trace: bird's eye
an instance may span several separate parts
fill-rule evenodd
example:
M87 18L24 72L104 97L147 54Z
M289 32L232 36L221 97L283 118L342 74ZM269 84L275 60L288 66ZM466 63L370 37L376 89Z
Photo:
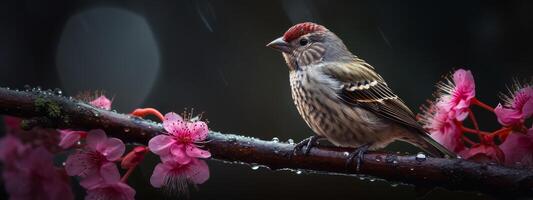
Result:
M301 39L299 42L300 45L303 46L307 45L308 44L308 40L306 39Z

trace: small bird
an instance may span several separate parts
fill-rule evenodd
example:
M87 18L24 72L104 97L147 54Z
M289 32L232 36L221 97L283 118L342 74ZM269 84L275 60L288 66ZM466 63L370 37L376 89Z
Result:
M366 151L383 148L395 140L401 140L412 144L426 151L434 157L456 157L456 155L432 139L428 134L417 122L413 113L396 94L392 91L384 80L371 65L351 53L340 38L323 26L310 22L306 22L295 25L287 30L283 36L271 42L266 46L280 51L288 64L292 97L299 113L310 128L317 134L296 144L295 151L307 147L304 151L306 155L319 138L325 138L336 146L355 148L357 149L350 154L349 161L356 159L358 168Z

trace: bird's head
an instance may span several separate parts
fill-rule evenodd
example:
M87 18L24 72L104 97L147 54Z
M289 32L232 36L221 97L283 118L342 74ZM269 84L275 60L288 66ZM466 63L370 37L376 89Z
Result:
M336 59L343 57L347 55L351 55L341 40L333 33L323 26L321 25L310 22L304 22L293 26L286 31L283 36L276 39L268 44L266 46L282 52L282 53L288 65L290 70L299 70L305 67L325 61L336 61Z

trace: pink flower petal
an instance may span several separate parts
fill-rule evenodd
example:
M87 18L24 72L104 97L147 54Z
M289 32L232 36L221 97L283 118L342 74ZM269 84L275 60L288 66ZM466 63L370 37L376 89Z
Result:
M102 176L98 175L97 176L96 173L93 175L84 177L80 179L79 183L83 188L88 189L94 188L99 186L105 183L105 182Z
M455 152L459 152L463 150L464 149L464 145L461 140L461 135L459 130L453 122L446 118L444 119L435 119L439 125L436 125L434 130L431 131L431 137L438 142L443 145L447 148ZM448 116L445 113L444 116ZM444 121L439 121L441 120L446 120Z
M82 176L82 177L88 174L92 174L95 173L97 169L93 167L93 162L91 158L87 153L81 152L76 152L76 153L69 155L65 163L65 169L68 175L71 176Z
M209 131L206 123L202 121L198 121L196 122L188 123L187 126L191 133L191 135L194 141L200 141L205 140L207 136Z
M186 154L184 145L174 145L169 149L171 150L172 158L175 162L177 162L181 164L186 164L190 162L191 158Z
M505 163L508 165L514 165L518 162L529 166L533 166L533 162L529 159L533 156L533 128L528 131L527 134L512 132L508 136L504 142L499 146L505 155Z
M523 106L522 109L522 111L524 118L528 118L532 116L533 114L533 94L526 102Z
M125 146L123 142L119 139L115 138L110 138L105 141L100 143L97 147L98 151L107 158L107 160L111 161L115 161L117 160L124 154L125 150Z
M63 130L59 130L60 134L60 141L58 145L62 148L65 149L72 147L75 144L80 140L82 131Z
M529 86L525 86L525 87L520 89L513 94L513 102L511 103L511 107L521 111L524 112L523 109L525 107L531 107L531 104L533 104L533 87ZM525 105L528 104L530 105ZM526 111L529 112L531 111Z
M446 94L441 96L439 100L444 104L446 104L445 108L449 111L454 111L453 115L457 120L462 121L467 117L468 113L468 109L471 103L471 101L475 96L475 85L473 77L471 72L463 69L459 69L453 73L453 84L443 87L443 91ZM454 88L450 91L449 87L453 87Z
M150 182L153 187L159 188L165 185L167 175L169 172L170 168L166 165L162 163L158 163L160 164L157 164L154 170L150 179Z
M135 192L135 190L128 185L122 182L114 182L116 183L102 185L98 187L93 188L87 191L87 195L84 199L88 200L134 200Z
M194 145L187 145L186 148L186 153L189 157L200 158L209 158L211 155L209 151L203 150L198 148Z
M454 109L456 110L455 117L458 121L463 121L468 115L469 101L467 104L467 101L463 100L461 100L455 107Z
M187 182L184 181L191 181L192 183L199 184L203 183L209 179L209 170L208 166L205 161L197 159L191 159L190 163L184 164L180 164L176 162L172 161L160 163L155 168L150 181L153 186L159 188L169 184L169 187L180 186ZM175 188L178 190L183 190L187 188Z
M126 200L134 200L134 197L136 192L133 188L126 184L121 182L118 182L115 187L116 187L119 192L120 190L120 198L117 199Z
M505 126L510 126L522 123L532 115L533 115L533 88L530 86L526 86L513 93L512 98L512 102L506 102L505 107L500 104L496 107L494 111L497 116L500 123Z
M440 112L449 112L451 109L452 111L452 102L451 104L452 97L449 95L442 95L436 100L435 105L436 109Z
M4 163L3 176L5 189L9 194L11 199L65 199L67 200L74 199L67 179L60 173L56 169L52 161L53 155L47 150L41 146L33 149L26 149L24 156L18 158L16 163ZM15 165L8 166L11 164L17 164Z
M184 130L186 127L186 125L182 118L178 114L171 112L165 115L163 122L163 126L168 133L172 135L174 135L179 132Z
M94 106L102 109L109 110L111 109L111 101L106 97L102 95L96 99L90 102L89 103Z
M520 123L523 117L523 115L519 112L518 111L513 109L505 108L500 104L494 109L495 114L497 117L499 123L505 126L509 126L516 123Z
M196 159L194 159L191 166L190 166L188 171L187 172L187 176L193 183L197 184L201 184L208 180L210 175L208 166L206 162L202 160Z
M115 163L109 162L110 163L103 164L100 168L100 174L107 183L112 183L120 181L120 174L117 167Z
M166 135L162 134L154 137L149 141L149 150L158 155L166 155L170 153L170 149L171 145L175 144L175 139L174 141L173 137Z
M475 89L475 85L473 76L470 70L459 69L454 72L453 77L454 83L455 83L457 87L464 87L468 89L468 91L471 91Z
M492 162L503 163L505 159L505 156L503 152L498 146L494 145L477 144L470 148L470 149L460 152L460 154L463 158L468 159L475 160L481 162Z
M94 150L96 151L100 142L101 144L107 140L107 137L104 131L100 129L96 129L94 130L90 130L88 133L86 141L87 145L88 148L89 146L89 149Z

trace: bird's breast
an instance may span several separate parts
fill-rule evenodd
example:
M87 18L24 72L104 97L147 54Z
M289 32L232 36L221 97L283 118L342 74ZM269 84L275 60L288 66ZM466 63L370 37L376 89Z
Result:
M336 85L335 80L327 80L326 77L317 77L312 73L308 73L304 71L294 71L290 73L290 82L292 95L294 102L300 115L311 129L318 135L327 137L329 141L339 146L354 147L377 140L376 136L377 129L381 129L379 124L376 124L376 116L361 108L350 106L342 102L337 96Z
M292 96L298 111L304 120L313 131L319 135L324 135L330 132L337 131L332 129L343 128L338 126L332 126L337 119L335 119L335 114L346 108L342 108L341 105L335 95L336 93L335 89L328 84L323 82L318 78L313 76L315 74L301 71L295 71L290 74L290 80Z

